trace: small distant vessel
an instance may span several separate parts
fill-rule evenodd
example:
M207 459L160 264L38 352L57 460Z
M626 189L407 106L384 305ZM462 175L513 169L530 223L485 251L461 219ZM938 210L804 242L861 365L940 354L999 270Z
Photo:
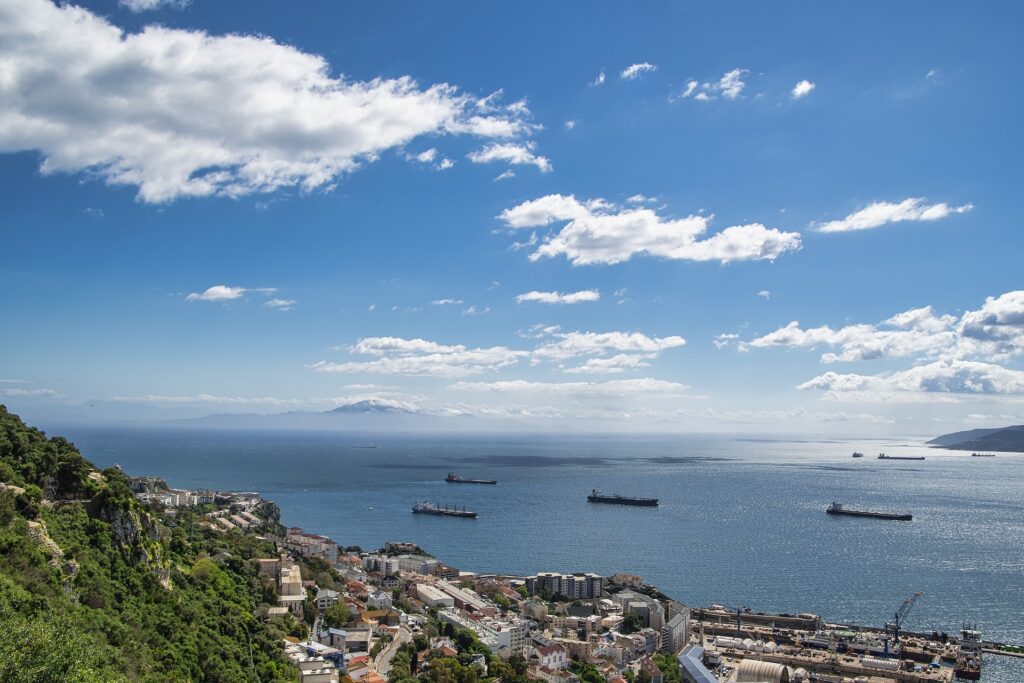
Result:
M912 461L922 461L926 459L926 456L890 456L883 453L878 454L878 460L889 460Z
M954 669L954 674L958 679L973 680L979 680L981 676L981 668L983 644L980 631L973 627L965 626L962 631L959 646L959 651Z
M845 508L842 504L834 502L826 509L827 514L875 518L880 519L902 521L912 521L912 514L889 513L857 510Z
M473 511L467 511L464 506L461 510L455 507L437 505L428 501L413 504L412 511L415 514L423 514L439 516L447 516L473 519L477 518L477 513Z
M627 497L615 494L603 494L594 488L586 500L592 503L602 503L623 505L655 507L659 505L658 498Z
M995 457L995 453L973 453L972 452L971 457Z
M449 472L446 478L446 482L450 483L473 484L494 485L498 482L495 480L471 479L466 479L453 472Z
M853 452L852 457L855 458L863 458L864 454L860 452Z
M376 445L368 444L366 445L353 445L352 448L355 449L376 449L377 447Z

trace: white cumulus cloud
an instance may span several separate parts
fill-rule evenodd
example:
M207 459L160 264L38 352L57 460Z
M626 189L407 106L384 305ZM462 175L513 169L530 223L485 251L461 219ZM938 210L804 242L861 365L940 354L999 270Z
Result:
M880 201L872 203L842 219L819 224L813 226L817 231L827 233L855 231L876 228L887 224L909 221L932 221L944 218L954 214L960 214L968 212L974 208L970 203L958 206L951 206L945 203L926 204L924 198L909 198L897 203Z
M806 79L797 83L790 92L792 99L800 99L805 97L811 93L816 88L816 84Z
M268 307L283 311L288 311L292 310L297 301L292 299L272 298L265 302L264 305Z
M1024 372L978 361L952 360L941 360L904 370L876 375L825 373L799 385L798 389L824 391L827 398L852 401L909 402L926 400L953 401L962 395L995 395L1024 394Z
M190 0L119 0L119 5L135 13L154 10L164 7L179 9L183 8L189 4Z
M190 293L185 297L187 301L206 301L211 302L237 300L243 297L246 293L253 292L265 294L272 294L278 291L274 288L248 288L235 286L219 285L214 285L199 293Z
M530 260L563 255L574 265L607 264L621 263L641 254L674 260L713 261L769 260L800 248L801 240L799 233L783 231L756 223L729 227L710 236L706 234L711 219L700 214L677 219L665 219L649 208L618 208L600 199L581 202L571 195L565 196L556 194L525 202L502 212L498 218L511 228L541 227L561 222L566 224L547 237L530 255Z
M552 304L572 304L586 302L595 302L600 300L600 294L598 290L582 290L577 292L563 293L556 291L547 292L541 291L532 291L515 296L516 303L533 302Z
M655 71L657 66L647 62L637 63L628 66L620 73L620 79L633 80L638 78L645 73Z
M542 336L553 338L533 351L533 361L548 360L562 361L573 358L597 355L604 355L610 352L650 354L654 357L668 349L681 347L686 344L686 340L680 336L652 337L639 332L623 332L619 331L598 333L592 332L563 332L556 328L544 328Z
M349 351L354 355L372 356L373 360L340 362L320 361L309 366L314 371L328 373L351 373L421 375L453 377L475 374L516 364L527 353L500 346L484 348L469 348L463 345L446 345L422 339L408 339L392 337L372 337L359 340Z
M906 310L876 324L859 323L836 328L826 326L804 328L796 321L760 337L737 345L741 351L773 347L814 349L824 347L832 350L822 354L821 361L827 363L868 361L878 359L910 359L915 365L908 369L872 374L827 372L799 385L800 389L820 389L826 397L846 400L937 401L955 401L957 395L970 394L995 396L1024 393L1024 372L996 364L1024 355L1024 291L1018 290L987 298L979 309L966 311L960 317L937 314L931 306ZM728 346L736 341L736 335L720 335L715 346Z
M739 98L746 85L745 78L749 72L747 69L737 68L723 74L719 80L701 83L695 80L690 80L679 94L678 98L670 96L670 100L675 99L692 97L700 101L710 101L720 96L726 99L734 100Z
M463 134L492 139L517 139L535 130L522 102L502 107L496 97L477 99L444 82L424 87L409 77L357 81L331 75L331 68L323 58L261 36L223 35L151 25L135 33L126 32L105 18L80 7L43 0L0 0L0 152L39 152L44 174L86 172L113 185L135 187L141 201L159 203L181 198L217 195L234 197L295 187L305 191L330 189L341 176L423 135Z
M308 366L317 372L422 375L457 377L502 369L526 360L534 366L544 363L556 363L566 372L613 373L646 366L663 351L685 345L686 341L680 336L651 337L639 332L562 332L558 326L532 328L527 337L538 341L533 349L514 349L503 346L473 348L460 344L444 344L420 338L384 337L369 337L361 339L346 349L351 356L370 357L370 360L352 360L344 362L320 361ZM575 367L566 367L563 363L579 359L583 362Z
M553 169L550 160L534 153L535 146L532 142L516 143L505 143L490 143L480 150L472 152L467 156L474 163L488 163L498 161L505 162L516 165L534 165L542 172L549 172Z
M877 325L867 324L855 324L836 329L826 326L805 329L796 321L765 335L739 345L740 350L775 347L807 348L828 347L837 349L838 353L825 353L820 360L827 363L885 358L898 358L939 355L953 348L957 340L955 316L938 316L930 306L902 312Z

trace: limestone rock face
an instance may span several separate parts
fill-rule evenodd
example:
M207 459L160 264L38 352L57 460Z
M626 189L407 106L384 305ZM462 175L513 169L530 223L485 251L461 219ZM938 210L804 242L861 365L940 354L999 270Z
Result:
M160 542L160 525L148 514L133 507L123 507L115 505L105 505L98 509L97 516L109 524L112 541L123 553L135 563L148 565L166 589L171 589L169 564L163 547Z
M63 563L64 554L62 550L54 540L50 537L44 521L28 521L28 528L29 532L40 544L49 557L49 564L55 567L59 566Z

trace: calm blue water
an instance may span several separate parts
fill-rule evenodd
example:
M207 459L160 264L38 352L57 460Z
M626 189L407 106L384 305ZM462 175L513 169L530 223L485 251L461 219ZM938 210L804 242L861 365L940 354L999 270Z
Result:
M414 541L459 569L530 573L547 570L637 573L688 605L745 605L757 611L816 612L831 620L881 625L910 594L924 591L907 626L912 629L957 631L964 620L978 623L986 637L1017 643L1024 641L1024 456L973 458L905 442L744 440L726 437L612 438L399 436L194 430L142 430L63 427L51 431L68 435L98 466L121 464L128 473L163 476L172 486L254 490L280 504L283 523L330 535L341 544L377 548L387 540ZM913 523L830 517L823 511L831 500L873 509L911 511ZM423 499L466 506L480 514L476 521L411 515L410 504ZM650 509L587 504L589 489L661 498L661 507ZM1024 662L987 656L985 681L1024 681ZM467 477L499 479L498 486L449 485L442 480L449 469ZM924 462L883 462L873 457L881 450L893 455L926 454ZM867 457L854 461L851 451L862 450Z

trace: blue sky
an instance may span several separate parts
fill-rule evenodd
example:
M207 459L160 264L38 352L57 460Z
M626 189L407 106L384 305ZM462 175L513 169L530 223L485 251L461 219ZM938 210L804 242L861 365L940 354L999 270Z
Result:
M138 0L58 6L43 0L0 0L0 190L2 198L0 401L32 418L157 419L225 412L320 410L367 399L437 416L474 415L492 424L558 429L932 433L967 425L1024 422L1024 307L1019 220L1022 97L1013 84L1022 55L1016 30L1024 13L1016 3L649 3L640 8L618 3L277 3Z

